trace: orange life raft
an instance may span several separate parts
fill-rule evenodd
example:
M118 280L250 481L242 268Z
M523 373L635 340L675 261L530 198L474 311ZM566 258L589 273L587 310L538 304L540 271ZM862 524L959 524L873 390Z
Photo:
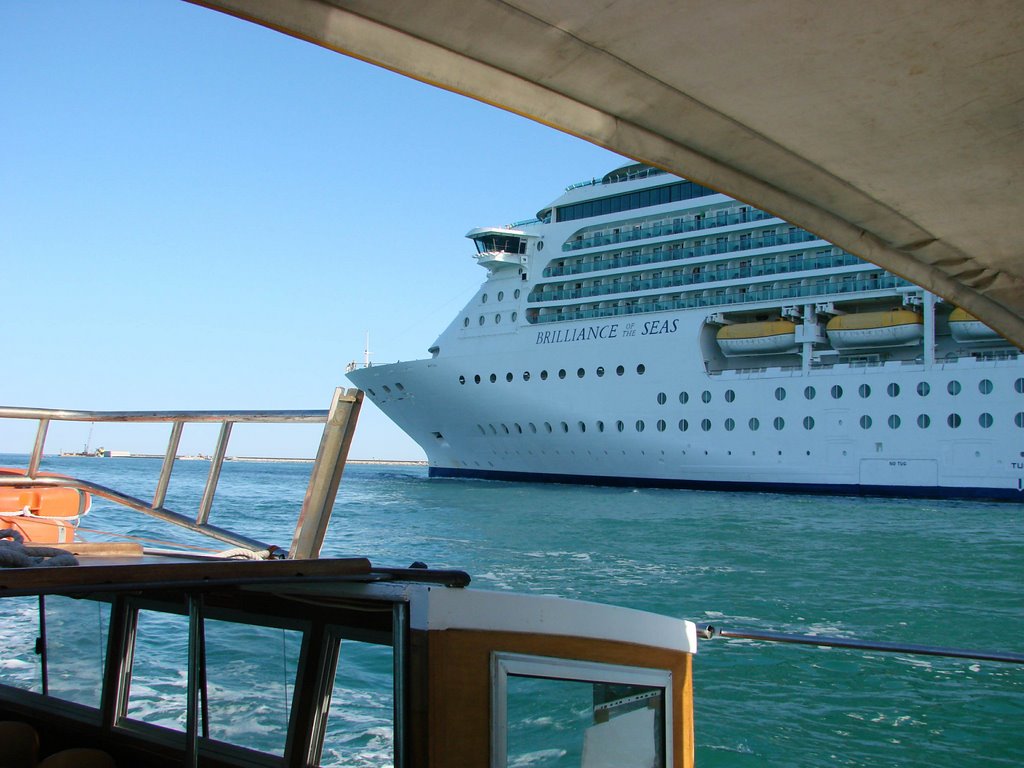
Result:
M41 544L64 544L73 542L76 522L90 509L91 495L74 488L60 487L0 486L0 530L13 529L21 533L26 542ZM0 468L0 477L26 477L26 470L13 468ZM37 477L68 477L55 473L39 473Z

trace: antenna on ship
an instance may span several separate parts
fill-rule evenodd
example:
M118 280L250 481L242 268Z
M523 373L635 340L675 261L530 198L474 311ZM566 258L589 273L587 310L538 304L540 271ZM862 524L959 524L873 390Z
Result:
M366 368L371 367L370 355L369 346L369 333L367 330L364 351L364 367Z

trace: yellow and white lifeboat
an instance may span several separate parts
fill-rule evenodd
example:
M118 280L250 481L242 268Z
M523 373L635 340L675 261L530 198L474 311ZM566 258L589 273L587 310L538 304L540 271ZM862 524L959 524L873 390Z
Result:
M923 337L923 319L918 313L903 309L885 311L857 313L838 316L829 321L826 327L826 333L831 344L835 350L903 346L919 343Z
M777 320L735 324L724 326L717 331L717 340L723 354L729 357L733 356L794 353L799 349L795 340L796 324L789 320Z
M995 331L961 308L955 308L949 318L949 325L952 337L959 343L969 343L999 341L1003 338Z

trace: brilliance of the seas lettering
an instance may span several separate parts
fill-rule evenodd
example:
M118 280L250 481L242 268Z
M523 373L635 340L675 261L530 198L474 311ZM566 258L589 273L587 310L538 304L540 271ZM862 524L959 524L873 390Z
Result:
M671 320L649 321L644 323L643 328L640 335L645 336L666 333L673 333L677 331L678 327L678 319Z
M606 324L598 326L588 326L583 328L563 329L548 331L539 331L537 336L536 345L552 344L617 338L618 324Z

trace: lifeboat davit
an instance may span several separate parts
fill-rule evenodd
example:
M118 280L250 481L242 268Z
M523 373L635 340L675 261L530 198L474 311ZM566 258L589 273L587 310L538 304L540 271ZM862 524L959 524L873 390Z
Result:
M956 308L949 316L949 325L952 337L959 343L969 343L1001 341L1002 337L995 331L961 308Z
M717 331L717 340L723 354L727 356L792 353L798 351L798 346L795 340L796 324L790 321L780 320L740 323L724 326Z
M5 486L0 488L0 530L14 529L22 535L26 543L41 544L68 544L74 540L75 526L81 516L88 512L91 505L91 495L74 488L59 487ZM12 468L0 468L0 477L26 477L26 470ZM39 473L37 477L68 477L55 473Z
M833 348L841 350L846 349L875 348L912 345L920 342L923 337L923 321L922 316L910 310L898 309L887 311L856 313L834 317L827 324L826 333Z

